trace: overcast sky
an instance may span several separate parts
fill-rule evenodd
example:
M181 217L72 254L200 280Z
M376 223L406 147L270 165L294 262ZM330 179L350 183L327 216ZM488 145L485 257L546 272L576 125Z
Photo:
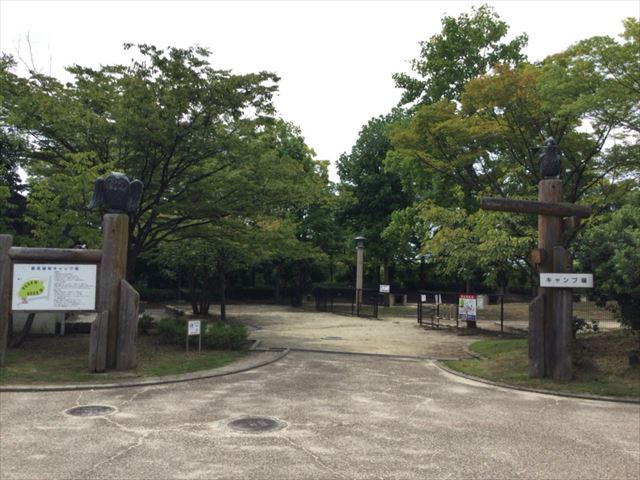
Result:
M124 42L154 44L159 47L200 45L211 49L213 67L241 73L263 70L275 71L281 78L276 107L283 118L298 125L319 159L336 160L342 152L349 152L362 126L372 117L388 113L401 96L390 76L395 72L410 72L409 61L419 55L419 42L439 32L442 15L456 16L484 3L489 3L510 27L509 37L525 32L529 35L528 55L530 60L538 60L562 50L579 40L596 35L616 36L622 32L622 19L640 15L639 1L503 1L499 2L377 1L194 1L106 1L32 1L0 0L0 50L29 59L26 38L29 33L36 66L46 73L65 79L64 67L73 63L89 66L127 61L132 56L121 49Z

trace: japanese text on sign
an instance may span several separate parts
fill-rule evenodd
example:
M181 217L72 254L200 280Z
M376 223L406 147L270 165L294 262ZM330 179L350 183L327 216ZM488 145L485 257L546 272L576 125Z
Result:
M13 310L32 311L95 311L97 266L84 264L15 264L13 274L13 285L11 305Z
M550 288L593 288L593 274L554 273L542 273L540 276L540 286Z
M201 329L201 321L199 320L193 320L188 322L188 335L200 335Z

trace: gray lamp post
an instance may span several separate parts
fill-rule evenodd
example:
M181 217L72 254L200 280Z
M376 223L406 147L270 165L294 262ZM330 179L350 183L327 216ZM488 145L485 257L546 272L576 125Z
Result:
M363 276L364 250L364 245L365 237L361 236L355 237L356 243L356 295L358 304L362 303Z

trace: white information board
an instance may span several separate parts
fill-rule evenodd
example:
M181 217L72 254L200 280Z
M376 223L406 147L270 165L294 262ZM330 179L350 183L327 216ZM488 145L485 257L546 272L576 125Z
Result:
M40 263L36 264L13 264L13 276L11 304L12 309L18 311L95 311L96 304L97 266L84 264L51 264Z
M201 329L201 321L199 320L190 320L192 321L188 321L188 335L200 335Z
M556 273L542 273L540 276L540 287L553 288L593 288L593 274Z
M379 292L382 293L390 293L390 285L380 284L379 288Z

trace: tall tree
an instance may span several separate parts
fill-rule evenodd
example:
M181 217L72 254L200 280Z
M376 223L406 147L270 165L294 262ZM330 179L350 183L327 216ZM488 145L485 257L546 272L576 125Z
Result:
M408 197L402 190L400 180L396 174L384 170L384 159L392 147L388 132L389 126L393 121L401 119L404 114L397 108L392 114L371 119L361 130L350 154L342 154L338 161L337 167L342 183L341 188L345 201L342 214L345 224L354 235L363 235L366 239L368 256L372 259L371 263L383 266L383 283L390 283L389 273L390 261L393 255L391 246L386 243L382 236L382 232L389 222L391 213L408 205ZM379 281L377 273L374 281Z
M404 90L400 104L412 103L429 104L443 99L450 100L458 99L467 81L491 71L493 66L500 63L515 66L526 59L521 50L527 45L528 38L526 34L521 34L508 42L502 41L508 32L509 27L487 4L477 8L473 7L471 15L465 13L456 18L448 16L441 18L442 28L440 33L432 36L429 40L420 43L421 49L420 56L411 62L412 69L419 77L413 77L403 73L397 73L393 75L397 87Z
M120 170L144 182L145 188L140 206L130 217L129 273L132 274L138 255L180 231L213 222L227 211L229 203L240 194L227 180L237 168L252 160L246 154L246 139L260 130L273 112L271 101L278 79L274 74L266 72L241 75L211 68L208 50L200 48L170 48L162 50L150 45L138 45L136 58L128 65L112 65L94 69L76 66L67 69L75 77L71 83L63 84L52 78L33 73L29 81L30 91L17 102L10 113L11 124L31 140L27 171L34 186L59 173L67 176L71 185L76 178L85 181L91 170L102 168ZM50 188L48 194L36 197L60 208L81 211L87 207L78 201L73 205L62 202L63 192ZM48 228L47 218L34 217L34 231ZM97 228L97 219L87 214L87 226ZM78 239L70 238L62 246L69 246ZM66 225L54 225L60 231L66 231ZM83 185L75 190L88 190L91 186Z

